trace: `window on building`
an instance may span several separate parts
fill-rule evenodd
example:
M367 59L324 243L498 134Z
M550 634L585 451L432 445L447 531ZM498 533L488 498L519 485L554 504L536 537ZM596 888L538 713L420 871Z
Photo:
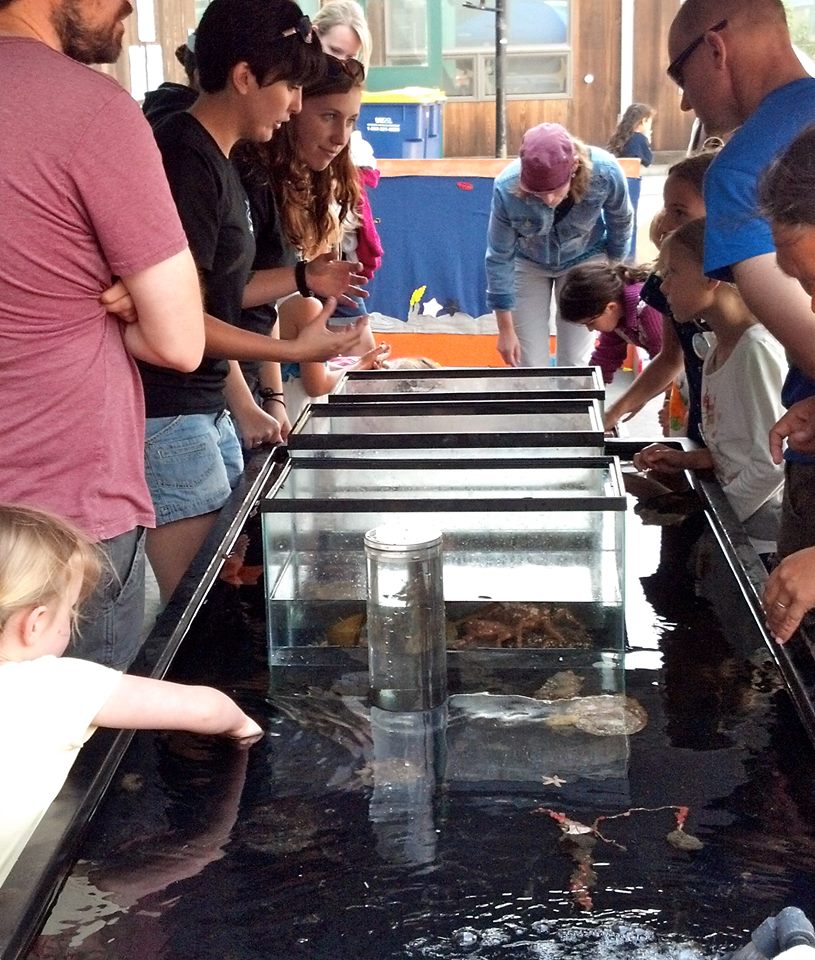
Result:
M427 25L428 21L427 0L400 0L394 2L385 3L385 65L390 66L426 66L428 61L428 46Z
M531 99L568 96L570 92L570 0L506 0L508 41L506 82L507 96L522 99ZM486 100L495 97L495 17L492 11L462 6L462 0L442 0L443 86L448 97Z

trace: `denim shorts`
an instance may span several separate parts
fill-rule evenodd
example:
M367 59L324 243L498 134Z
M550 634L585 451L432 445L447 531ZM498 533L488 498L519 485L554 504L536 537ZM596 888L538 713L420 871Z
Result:
M242 473L244 464L240 444L228 411L213 414L191 414L172 417L148 418L146 422L145 473L155 508L157 525L206 514L218 510L224 505Z

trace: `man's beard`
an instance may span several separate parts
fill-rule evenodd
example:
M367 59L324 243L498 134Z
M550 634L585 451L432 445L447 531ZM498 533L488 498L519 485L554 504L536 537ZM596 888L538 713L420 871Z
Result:
M63 52L72 59L85 64L112 63L118 59L122 48L122 36L119 29L119 21L132 12L132 6L125 0L114 23L106 27L89 28L84 22L82 12L82 0L65 0L52 14L52 22L61 42Z

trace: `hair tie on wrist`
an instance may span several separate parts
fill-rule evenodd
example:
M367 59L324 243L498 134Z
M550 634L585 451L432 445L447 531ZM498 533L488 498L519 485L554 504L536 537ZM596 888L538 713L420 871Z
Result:
M307 282L306 269L308 261L301 259L296 262L294 269L294 274L298 292L303 298L311 297L314 295Z
M268 401L276 400L284 405L285 405L284 399L285 395L282 391L276 391L271 388L261 388L257 391L262 404Z

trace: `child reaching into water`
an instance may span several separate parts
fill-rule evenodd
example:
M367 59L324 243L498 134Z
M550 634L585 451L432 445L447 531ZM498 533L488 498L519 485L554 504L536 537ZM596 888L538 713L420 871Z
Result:
M641 301L640 292L651 268L637 268L624 265L593 262L575 266L567 274L559 294L558 305L560 316L563 320L587 327L601 334L589 361L601 367L605 383L611 383L615 373L624 361L629 343L644 348L652 358L662 349L662 316L657 310Z
M0 886L47 809L60 790L79 750L98 727L181 730L244 739L261 735L261 728L226 695L210 687L194 687L130 675L87 661L61 656L68 644L78 610L104 572L97 549L75 528L53 515L22 507L0 505L0 768L3 772L3 787L0 791Z
M634 466L673 474L685 469L713 469L731 505L760 555L773 552L779 523L784 476L783 466L773 463L768 440L770 429L783 412L780 397L787 366L783 349L776 339L752 316L734 285L707 278L703 272L704 242L704 218L689 222L665 238L660 253L663 291L676 321L685 324L702 318L715 334L715 342L705 354L702 370L702 430L707 449L684 451L653 443L634 457Z

